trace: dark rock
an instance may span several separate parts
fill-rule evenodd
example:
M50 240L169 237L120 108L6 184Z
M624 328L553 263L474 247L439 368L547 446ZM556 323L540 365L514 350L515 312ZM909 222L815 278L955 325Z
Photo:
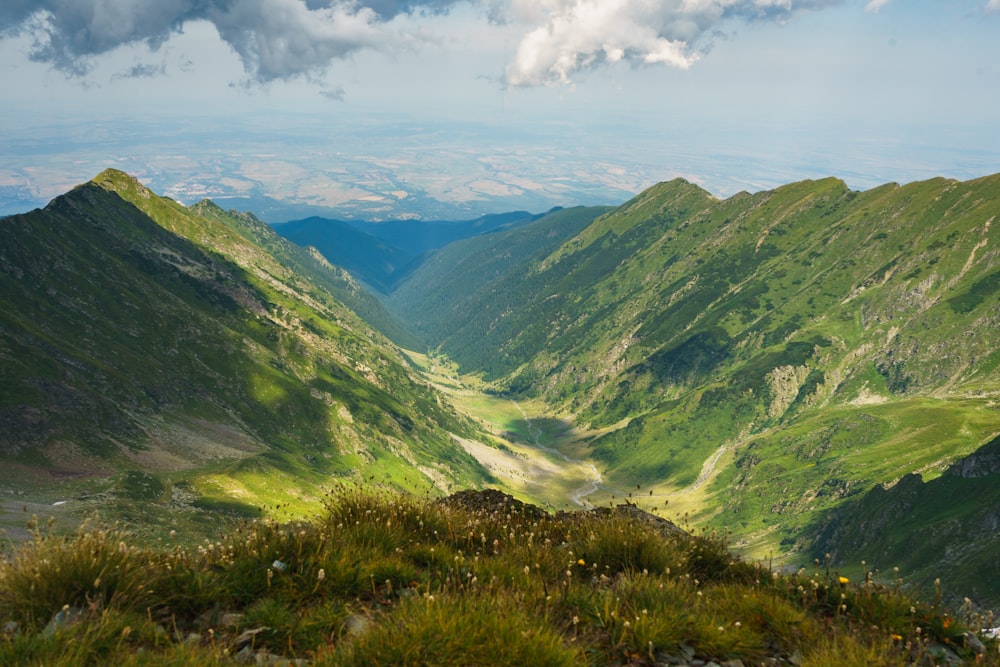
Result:
M245 631L236 637L233 644L238 648L242 647L255 641L256 636L261 633L270 630L270 628L266 626L262 626L254 629Z
M547 512L541 508L521 501L496 489L486 489L482 490L466 490L457 492L438 501L442 505L452 508L491 513L500 512L515 514L532 519L541 519L550 516Z
M612 507L600 507L585 511L587 515L625 517L648 525L665 536L686 535L686 531L670 521L641 509L634 504L625 504ZM560 513L561 514L580 514L580 512Z
M54 634L58 631L64 629L73 625L79 621L85 613L83 609L66 606L54 615L41 633L45 636L49 636Z
M954 463L945 474L952 475L963 478L974 478L992 475L1000 475L1000 437L997 437L971 454Z

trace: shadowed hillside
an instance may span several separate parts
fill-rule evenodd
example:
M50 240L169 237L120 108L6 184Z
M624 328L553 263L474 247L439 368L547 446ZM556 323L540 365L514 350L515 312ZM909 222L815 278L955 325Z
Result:
M96 508L138 521L200 521L199 509L247 516L267 504L279 514L313 504L332 476L371 476L411 490L476 485L489 477L453 440L452 433L475 436L475 429L415 376L397 349L345 305L346 301L385 323L393 319L343 271L288 243L251 216L227 213L206 202L189 209L155 195L127 175L109 170L38 211L0 220L0 321L0 360L4 380L0 389L0 490L12 509L26 502L68 501L60 510L78 515Z
M1000 248L996 219L1000 212L1000 175L962 183L944 179L853 192L837 179L795 183L770 191L718 199L682 179L659 184L575 231L543 254L514 255L518 261L489 265L476 279L459 259L425 263L386 301L392 310L468 372L481 374L502 392L545 400L554 412L571 416L579 425L602 429L588 444L611 489L657 488L649 507L672 501L697 513L698 519L733 532L742 546L757 553L796 553L806 548L811 524L845 501L916 471L929 480L1000 432L999 412ZM480 248L481 257L500 256L534 226Z

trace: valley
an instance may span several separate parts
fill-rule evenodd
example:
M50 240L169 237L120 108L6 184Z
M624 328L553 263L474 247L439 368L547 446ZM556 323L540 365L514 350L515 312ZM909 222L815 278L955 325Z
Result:
M459 376L454 365L439 356L432 357L409 351L407 355L434 386L447 396L459 410L478 422L493 440L490 444L459 438L461 446L495 476L498 485L515 494L551 511L565 510L593 506L593 499L608 496L613 492L603 485L603 477L589 458L585 442L594 435L582 433L566 420L546 416L544 403L537 401L523 403L487 392L481 380L475 377Z
M992 497L989 484L947 473L1000 435L1000 349L997 345L1000 305L1000 175L964 182L939 179L856 192L832 178L720 199L681 179L658 184L618 207L571 207L538 214L514 212L462 222L368 226L316 218L274 226L206 200L188 207L157 195L126 173L109 170L35 211L0 220L1 359L5 382L0 391L0 522L16 538L32 513L67 530L92 515L141 527L152 539L175 532L194 542L248 518L294 519L316 513L331 487L347 484L439 497L463 489L499 488L553 512L626 503L693 528L722 534L745 556L792 567L829 554L847 570L863 560L885 571L899 564L899 546L865 539L851 527L863 522L864 508L938 497L940 488L986 488L947 517L927 511L926 542L947 534L949 543L904 562L919 583L969 584L969 561L988 569L1000 555L996 535L978 509ZM1000 601L1000 588L976 584L978 601Z

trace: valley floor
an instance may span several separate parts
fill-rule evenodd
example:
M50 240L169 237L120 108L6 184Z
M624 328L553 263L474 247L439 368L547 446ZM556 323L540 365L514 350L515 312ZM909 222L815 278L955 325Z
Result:
M484 443L460 439L462 447L496 477L500 487L522 498L551 510L571 510L619 503L626 500L651 513L673 520L683 516L690 518L705 514L707 487L726 463L732 460L733 447L724 444L707 459L697 480L688 486L664 484L645 488L636 486L629 480L610 478L591 454L590 442L612 428L585 430L573 424L569 416L548 414L548 407L540 401L515 400L491 393L476 377L459 375L456 369L446 358L429 356L408 351L407 355L429 382L448 396L457 408L480 423L494 438L494 442Z

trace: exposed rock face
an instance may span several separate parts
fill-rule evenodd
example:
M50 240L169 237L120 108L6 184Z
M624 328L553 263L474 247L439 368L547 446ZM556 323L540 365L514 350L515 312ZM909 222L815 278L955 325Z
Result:
M1000 475L1000 435L982 447L968 456L958 461L949 468L947 474L969 479L994 475Z
M495 489L486 489L482 490L466 490L460 491L443 498L438 502L448 507L490 513L502 511L506 513L514 513L524 516L539 519L551 516L544 510L534 505L522 502L510 495Z

